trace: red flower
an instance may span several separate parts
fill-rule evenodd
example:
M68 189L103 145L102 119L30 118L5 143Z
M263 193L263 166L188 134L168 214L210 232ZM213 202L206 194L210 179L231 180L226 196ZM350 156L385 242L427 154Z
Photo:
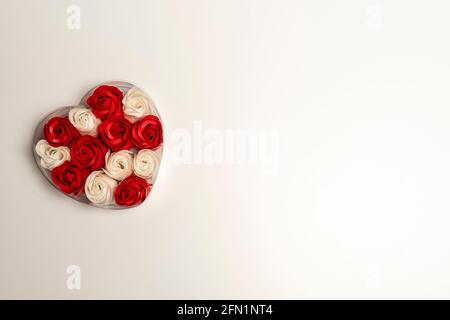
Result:
M163 140L162 130L162 126L159 118L153 115L148 115L135 123L133 127L132 136L133 142L136 147L140 149L150 149L154 150L160 146Z
M103 120L109 117L116 116L123 116L122 102L123 96L122 92L117 88L113 86L102 85L95 90L92 95L88 97L87 102L95 116Z
M65 146L69 147L80 134L74 126L70 122L67 117L61 117L57 116L52 118L44 125L43 132L45 138L49 144L55 147L61 146Z
M90 173L86 170L78 167L74 162L70 161L66 161L59 166L54 168L51 172L51 176L53 181L58 187L61 191L67 194L72 194L77 195L84 192L84 186L86 179L89 174Z
M118 117L113 117L107 119L100 124L98 128L98 133L100 138L104 143L110 147L112 151L127 150L131 148L132 146L131 134L132 130L132 125L130 121L124 118Z
M104 166L105 162L105 156L108 150L108 148L97 138L93 137L89 135L83 135L75 141L70 150L71 160L79 166L80 168L87 169L90 171L96 170Z
M116 204L121 205L127 206L131 206L139 204L143 202L146 198L151 190L151 185L144 179L133 175L124 179L117 187L114 194Z

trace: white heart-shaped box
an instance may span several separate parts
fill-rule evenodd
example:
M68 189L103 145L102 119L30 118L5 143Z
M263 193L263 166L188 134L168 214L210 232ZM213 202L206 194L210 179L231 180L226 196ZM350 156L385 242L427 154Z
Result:
M75 200L98 207L113 209L123 209L138 206L146 200L155 184L163 152L163 134L161 117L150 96L133 84L122 81L109 81L101 84L91 89L81 100L79 105L59 108L45 117L36 128L33 141L33 154L40 171L55 188Z

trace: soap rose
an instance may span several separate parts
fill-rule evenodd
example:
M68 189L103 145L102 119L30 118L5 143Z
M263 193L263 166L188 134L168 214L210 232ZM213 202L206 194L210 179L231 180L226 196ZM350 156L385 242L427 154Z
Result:
M74 140L78 138L80 134L74 126L70 122L67 117L56 116L48 120L43 129L43 133L44 137L50 145L55 147L64 146L70 147Z
M145 200L149 193L152 186L144 179L133 175L126 178L121 182L120 182L115 191L115 200L116 204L126 206L131 206L136 205L141 203Z
M112 151L127 150L132 147L132 125L130 121L124 118L118 117L113 117L105 120L99 125L98 130L99 137L106 145L110 147Z
M117 88L113 86L103 85L95 89L91 96L88 97L87 102L95 116L103 120L109 117L116 116L123 116L123 112L122 105L123 95L121 91Z
M88 171L79 167L78 165L71 161L66 161L61 165L54 168L51 173L52 180L61 191L67 194L77 195L82 193L84 189L84 184L87 177L89 173Z
M120 181L131 175L133 172L133 157L131 152L127 150L123 150L106 155L105 172L108 175L112 178Z
M95 171L90 173L86 180L85 187L85 193L87 198L93 203L99 205L107 205L114 204L114 192L117 185L117 181L109 177L101 171Z
M152 103L148 96L143 92L134 86L133 88L129 89L125 95L123 99L123 110L125 114L130 117L134 120L139 119L143 117L152 113Z
M151 178L157 169L159 162L159 160L155 152L148 149L142 149L135 155L133 163L134 173L138 176L144 178Z
M54 147L50 146L46 140L42 139L36 144L35 149L36 153L41 157L40 164L43 168L51 170L60 165L67 160L70 160L70 152L69 148L65 147Z
M163 140L162 126L159 118L153 115L148 115L143 118L135 123L133 127L132 133L132 137L133 143L138 149L149 149L154 150L158 148L161 144Z
M70 150L71 157L72 161L76 163L79 167L93 171L98 169L104 166L105 162L105 156L108 150L108 148L97 138L93 137L89 135L83 135L76 140L73 144Z
M89 134L93 136L97 136L97 127L101 120L97 119L90 109L79 107L75 107L77 108L73 108L69 111L68 118L69 120L76 129L82 134Z

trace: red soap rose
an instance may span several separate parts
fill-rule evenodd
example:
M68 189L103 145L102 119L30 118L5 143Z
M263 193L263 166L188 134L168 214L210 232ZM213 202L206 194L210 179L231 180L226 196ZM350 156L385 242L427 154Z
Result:
M54 168L51 172L51 176L53 181L63 193L77 195L84 192L84 186L86 179L89 174L88 171L77 166L74 162L70 161L66 161L59 166Z
M96 170L104 166L105 162L105 156L108 150L108 148L97 138L93 137L89 135L83 135L76 140L73 144L70 150L71 160L79 166L80 168L87 169L90 171Z
M80 134L74 126L70 122L67 117L61 117L57 116L52 118L44 125L43 132L44 137L51 146L57 147L61 146L65 146L69 147Z
M140 149L150 149L154 150L160 146L163 140L162 126L159 118L153 115L148 115L143 118L135 123L133 127L132 135L132 139L135 146Z
M105 120L99 125L98 129L98 133L100 138L106 145L110 147L112 151L127 150L132 147L131 133L132 135L132 125L130 121L124 118L118 117L113 117Z
M126 206L131 206L139 204L143 202L146 198L150 192L151 186L145 179L133 175L124 179L117 187L114 194L116 204Z
M95 116L103 120L109 117L116 116L123 116L123 112L122 103L123 95L121 91L117 88L113 86L102 85L95 90L92 95L88 97L87 102Z

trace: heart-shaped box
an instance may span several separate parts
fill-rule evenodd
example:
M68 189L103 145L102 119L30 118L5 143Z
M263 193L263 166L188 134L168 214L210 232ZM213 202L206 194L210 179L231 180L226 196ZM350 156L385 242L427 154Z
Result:
M163 151L163 134L161 118L155 105L149 95L131 83L120 81L109 81L101 84L93 88L83 97L78 105L59 108L48 115L36 127L33 142L33 154L40 171L55 188L75 200L101 208L120 209L134 207L144 202L150 194L157 177Z

